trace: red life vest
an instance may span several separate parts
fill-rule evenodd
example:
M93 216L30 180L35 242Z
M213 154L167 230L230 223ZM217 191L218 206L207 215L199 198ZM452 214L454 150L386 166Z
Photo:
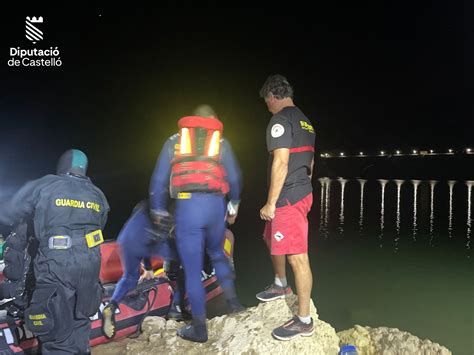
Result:
M229 191L229 185L225 179L226 172L220 161L220 144L223 131L223 124L217 118L205 118L198 116L188 116L182 118L178 121L179 131L179 144L176 145L174 158L171 163L171 174L170 187L171 197L177 198L180 192L203 192L227 194Z

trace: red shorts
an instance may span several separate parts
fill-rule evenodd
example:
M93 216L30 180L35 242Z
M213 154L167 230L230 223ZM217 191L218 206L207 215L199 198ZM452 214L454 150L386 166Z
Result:
M307 253L308 249L308 224L307 215L311 208L313 200L312 192L294 205L288 205L276 208L275 217L270 221L266 221L265 228L263 235L263 239L270 242L271 255L302 254Z

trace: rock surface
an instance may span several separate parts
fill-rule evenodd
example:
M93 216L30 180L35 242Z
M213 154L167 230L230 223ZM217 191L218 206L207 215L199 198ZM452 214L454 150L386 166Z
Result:
M173 321L168 321L159 317L147 317L142 325L143 333L137 340L126 339L98 346L93 348L92 354L154 354L158 353L179 354L291 354L337 355L339 348L339 340L333 327L319 319L313 303L311 301L311 313L315 326L315 334L310 337L299 337L290 341L279 341L274 339L271 334L272 330L291 318L296 312L296 295L283 300L262 303L239 314L216 317L207 322L208 326L209 339L207 343L201 344L190 342L179 338L176 334L176 330L184 324Z
M393 355L411 354L422 355L451 355L452 353L446 348L429 340L422 340L415 336L407 332L394 328L379 327L377 328L363 327L359 325L355 325L355 327L338 333L337 334L341 340L341 345L351 344L356 346L359 354L368 355L376 354Z

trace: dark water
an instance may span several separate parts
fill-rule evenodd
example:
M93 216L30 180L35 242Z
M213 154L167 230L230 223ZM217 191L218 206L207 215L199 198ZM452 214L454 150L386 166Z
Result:
M435 181L369 180L319 179L320 184L315 184L315 200L310 217L310 256L314 279L313 298L321 319L332 324L338 332L358 324L374 327L385 326L405 330L423 339L427 338L448 347L455 354L474 354L472 253L472 181ZM237 287L243 303L254 306L257 302L254 295L273 279L271 264L260 236L264 225L257 220L258 208L253 216L243 216L244 225L237 223L233 228L236 235L236 266L238 274ZM252 217L258 226L255 230L248 227ZM290 283L295 284L289 272Z

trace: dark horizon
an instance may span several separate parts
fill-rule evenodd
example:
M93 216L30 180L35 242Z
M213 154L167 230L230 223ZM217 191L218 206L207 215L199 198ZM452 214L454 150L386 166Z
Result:
M200 10L155 8L142 10L101 8L49 12L39 8L10 13L2 22L4 36L1 41L0 90L0 180L3 187L0 195L8 194L24 182L54 171L57 159L64 150L74 147L84 150L90 158L90 176L108 195L114 211L123 219L138 200L146 196L148 180L165 139L175 132L177 118L188 114L197 104L206 103L213 105L225 125L225 134L232 144L243 171L248 196L258 200L266 171L265 127L271 116L258 92L266 77L274 72L286 75L295 90L295 102L312 121L317 131L317 150L404 150L416 147L435 150L474 148L472 136L472 104L467 102L467 88L472 87L471 72L473 35L469 29L467 5L423 2L409 5L387 6L318 7L309 14L302 9L294 14L274 16L265 10L228 8ZM63 65L49 68L11 67L7 65L12 47L25 49L58 47ZM24 27L25 16L43 16L44 39L34 45L25 38Z

